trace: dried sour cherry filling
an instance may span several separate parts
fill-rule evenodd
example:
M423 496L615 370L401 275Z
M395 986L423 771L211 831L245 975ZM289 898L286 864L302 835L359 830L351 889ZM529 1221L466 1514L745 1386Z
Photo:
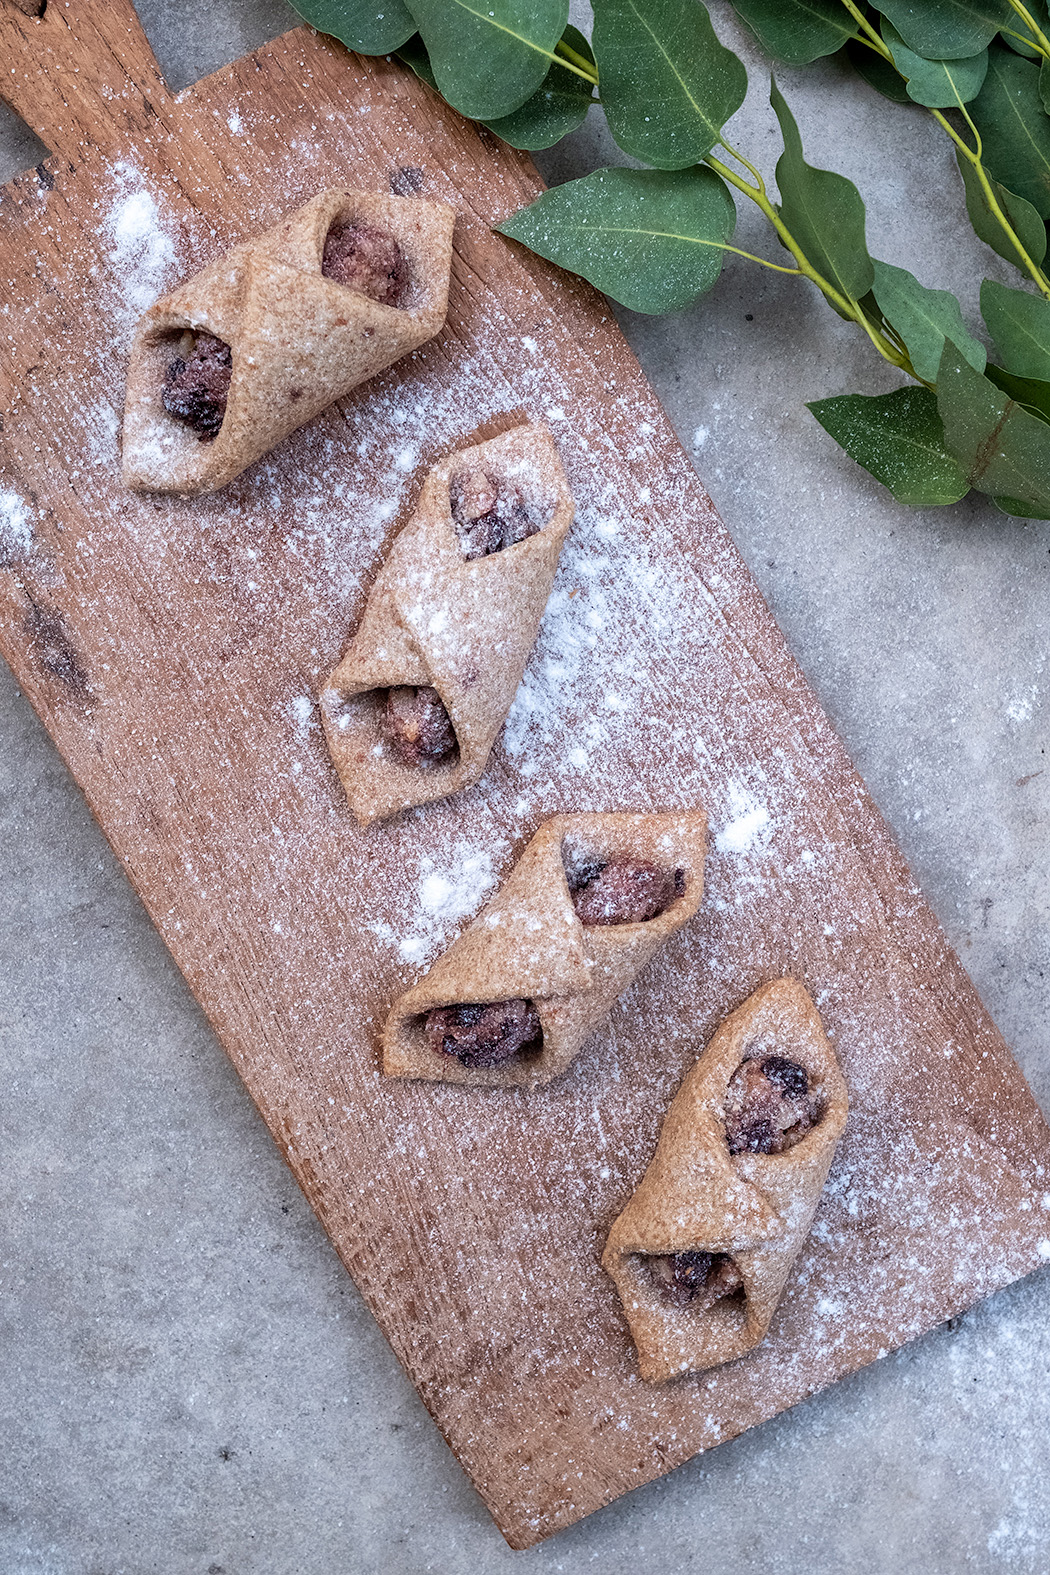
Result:
M725 1131L730 1153L780 1154L795 1146L819 1121L823 1112L823 1100L810 1086L809 1076L802 1064L776 1054L764 1055L749 1056L736 1068L727 1086L725 1100Z
M503 1065L517 1055L537 1054L542 1047L542 1029L534 1003L521 997L486 1003L458 1003L430 1010L425 1016L424 1031L429 1048L439 1054L455 1058L466 1068L490 1068Z
M429 686L398 686L379 692L379 727L381 736L395 758L404 766L417 767L447 763L457 754L458 745L451 719L436 689Z
M224 420L232 374L232 352L229 344L205 331L186 330L179 341L178 352L166 368L162 397L167 412L193 429L202 441L213 441L218 434Z
M463 556L467 562L489 556L536 535L543 528L538 510L530 506L521 490L515 483L478 468L461 470L452 477L449 487L450 509Z
M575 849L565 849L563 855L567 883L577 917L586 927L645 922L659 916L685 891L685 872L681 869L669 870L650 860L619 854L606 859Z
M734 1295L743 1289L743 1279L737 1264L728 1254L699 1251L689 1251L675 1254L650 1254L642 1255L653 1284L665 1302L699 1311L705 1310L720 1300Z
M321 274L337 283L352 289L385 306L401 307L409 282L409 268L400 246L389 232L379 227L351 219L336 219L330 227L325 240Z

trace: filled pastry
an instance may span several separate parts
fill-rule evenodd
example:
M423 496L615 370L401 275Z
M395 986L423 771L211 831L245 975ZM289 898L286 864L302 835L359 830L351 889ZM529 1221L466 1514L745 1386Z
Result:
M356 634L321 696L321 712L331 755L355 815L362 824L461 790L479 779L517 690L536 637L574 506L557 450L546 426L531 423L443 459L427 476L415 512L401 530L371 592Z
M637 1351L641 1377L655 1381L725 1363L753 1349L766 1335L793 1264L809 1231L847 1115L847 1089L815 1007L802 985L786 977L762 987L721 1026L683 1082L665 1119L655 1156L630 1201L611 1227L602 1261L619 1293Z
M446 318L454 211L443 203L329 188L256 239L237 246L150 307L138 324L130 357L123 432L123 478L132 490L194 495L218 489L333 402L436 334Z
M469 1084L538 1086L562 1073L659 948L696 913L702 895L707 816L700 809L662 814L604 813L555 816L537 831L500 891L428 973L395 1004L383 1035L383 1069L387 1074Z

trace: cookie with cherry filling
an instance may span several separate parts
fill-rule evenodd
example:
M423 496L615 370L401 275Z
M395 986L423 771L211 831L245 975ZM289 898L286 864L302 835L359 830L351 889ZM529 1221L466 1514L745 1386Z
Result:
M532 422L445 458L427 474L415 511L399 533L371 591L349 648L330 676L321 697L321 714L331 756L355 816L363 824L459 791L479 780L515 695L536 637L575 505L549 429Z
M641 1377L656 1381L715 1366L746 1354L766 1336L789 1276L808 1235L847 1116L847 1087L812 1000L799 982L786 977L762 987L724 1022L682 1084L665 1118L654 1157L628 1203L611 1228L602 1261L618 1290L637 1353Z
M497 894L427 974L394 1004L383 1034L383 1070L389 1075L480 1085L538 1086L563 1073L657 951L696 913L702 894L707 816L698 809L660 814L605 813L555 816L538 830Z
M131 490L194 495L219 489L322 410L438 333L446 316L455 212L442 203L333 188L322 192L271 229L231 249L151 306L138 323L130 358L123 430L123 480Z

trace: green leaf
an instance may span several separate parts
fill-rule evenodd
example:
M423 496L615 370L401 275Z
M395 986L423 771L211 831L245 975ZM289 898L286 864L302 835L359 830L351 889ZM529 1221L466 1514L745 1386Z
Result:
M974 56L988 46L1001 27L1011 25L1017 18L1007 0L878 0L877 8L897 31L908 48L928 60L962 59Z
M739 108L746 94L747 74L742 62L718 40L701 0L595 0L594 50L601 79L601 99L609 127L618 145L628 154L658 168L678 170L700 162L718 139L724 122Z
M909 386L881 396L845 395L812 402L807 407L824 428L852 458L889 489L898 502L917 507L952 504L964 496L969 486L958 464L946 450L935 396L927 389Z
M585 277L609 296L635 311L654 314L679 310L716 283L737 216L728 187L707 167L681 172L640 171L620 168L606 169L552 189L498 227L499 231L561 266Z
M1008 371L1025 378L1050 379L1050 301L1022 290L1008 288L994 281L984 280L980 293L981 313Z
M873 266L865 242L865 207L857 189L848 179L836 173L815 168L804 161L801 139L794 119L774 80L771 89L771 102L781 127L785 149L776 166L776 177L781 199L780 213L787 228L817 272L843 295L858 300L873 284Z
M975 169L968 159L957 153L957 161L964 184L968 215L976 234L999 255L1024 271L1025 265L1014 244L992 211ZM992 179L991 186L997 202L1009 220L1026 251L1035 263L1041 263L1047 250L1046 226L1032 205Z
M845 54L847 59L859 75L871 86L883 96L896 103L909 104L913 102L908 93L905 81L890 63L872 50L857 42L853 41L846 45Z
M1050 519L1050 514L1034 507L1027 505L1016 499L1001 496L992 498L993 504L1002 512L1011 516L1041 520Z
M1040 68L1039 81L1039 93L1045 111L1050 115L1050 60L1044 59Z
M429 58L439 91L452 106L471 119L488 120L510 115L539 89L551 66L554 49L567 24L569 0L411 0L410 7Z
M904 340L913 366L919 377L931 383L936 380L945 338L950 338L979 372L984 370L987 358L985 348L966 330L957 298L950 292L925 287L907 270L893 266L876 259L874 263L874 296L886 320L890 322Z
M985 377L973 370L950 341L945 343L937 385L937 404L944 428L945 442L975 488L994 497L1007 499L1040 510L1050 509L1050 426L1028 412Z
M988 366L985 375L999 389L1040 419L1050 422L1050 382L1038 379L1017 376L1000 367Z
M416 23L402 0L293 0L295 10L308 22L321 32L335 37L352 49L366 55L384 55L396 50L416 31Z
M896 68L907 81L907 93L913 101L930 108L948 108L957 107L975 97L982 86L988 67L988 50L967 59L953 60L927 60L906 47L901 37L887 21L882 27L883 40L891 50Z
M983 87L969 109L983 143L983 161L987 171L1031 204L1044 219L1050 216L1050 121L1045 114L1039 88L1040 73L1037 67L998 44L990 52L988 72Z
M417 77L433 89L437 90L437 83L431 68L428 54L418 33L416 33L396 52L399 58L412 68Z
M776 59L792 65L802 65L835 52L857 33L857 26L838 0L732 0L735 11L756 35L763 48Z
M593 100L593 89L589 84L561 65L553 65L541 87L519 108L507 116L485 122L489 130L516 148L532 151L549 147L578 127L583 121ZM565 31L562 39L576 53L593 65L594 59L587 39L571 24Z

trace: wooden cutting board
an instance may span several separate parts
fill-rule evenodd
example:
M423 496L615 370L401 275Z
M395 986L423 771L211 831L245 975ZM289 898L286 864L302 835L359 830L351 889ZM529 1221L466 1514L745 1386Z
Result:
M0 0L1 90L55 154L1 194L0 249L12 289L1 311L0 642L351 1274L509 1542L521 1548L835 1380L1026 1272L1050 1253L1042 1188L1050 1131L807 685L600 297L490 232L541 188L530 162L459 118L396 63L359 59L303 28L171 98L127 0L53 0L39 20ZM330 183L436 196L459 210L450 312L443 335L289 441L218 496L190 502L129 496L119 485L117 444L127 344L136 314L160 292ZM580 505L533 660L486 778L469 793L363 833L353 825L324 748L314 701L430 462L530 415L549 422ZM790 971L815 995L851 1085L851 1118L817 1221L766 1344L745 1361L662 1388L640 1382L616 1298L598 1262L606 1231L647 1165L672 1091L718 1022L761 982ZM550 812L706 806L713 832L704 904L563 1079L534 1095L382 1080L376 1034L391 1001L466 924Z

